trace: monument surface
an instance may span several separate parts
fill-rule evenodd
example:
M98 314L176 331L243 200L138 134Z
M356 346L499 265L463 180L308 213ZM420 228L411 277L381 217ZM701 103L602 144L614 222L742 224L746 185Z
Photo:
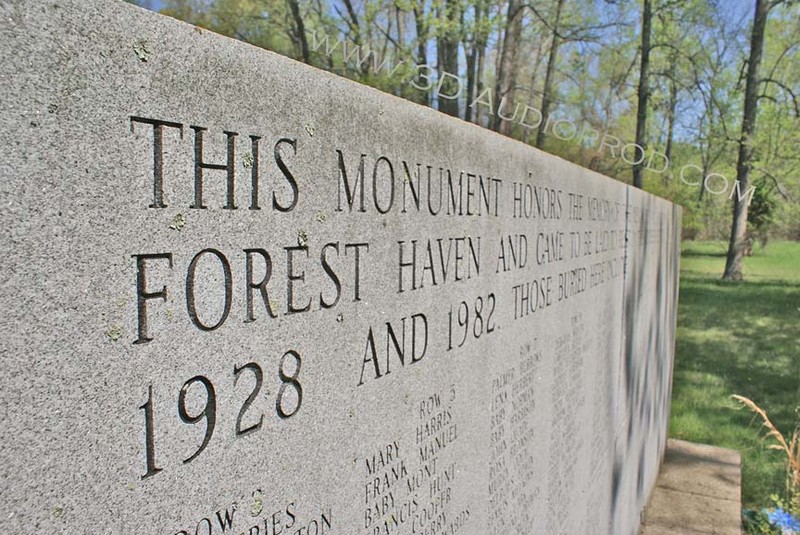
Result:
M114 0L6 0L0 4L0 199L2 203L2 295L0 469L0 533L19 534L273 535L634 534L655 478L666 438L676 314L680 220L679 207L494 133L273 54Z

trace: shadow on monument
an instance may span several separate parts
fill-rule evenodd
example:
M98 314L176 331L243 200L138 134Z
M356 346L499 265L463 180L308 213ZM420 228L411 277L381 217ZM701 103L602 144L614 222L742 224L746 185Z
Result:
M637 220L631 218L631 196L629 192L627 230L623 331L624 339L621 402L623 423L617 425L612 480L612 534L636 534L639 528L637 520L646 503L657 476L666 443L671 391L672 365L671 356L674 350L674 319L677 297L678 255L677 233L674 222L680 219L676 212L670 219L650 197L641 198L642 210L651 213L660 211L656 228L651 228L653 218L642 217Z

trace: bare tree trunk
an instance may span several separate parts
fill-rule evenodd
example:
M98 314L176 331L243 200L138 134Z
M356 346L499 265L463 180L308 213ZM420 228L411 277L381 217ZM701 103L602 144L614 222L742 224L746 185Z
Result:
M319 20L322 21L323 28L323 32L327 32L324 15L326 9L323 8L322 4L322 0L315 0L314 4L313 4L315 12ZM327 67L329 71L333 72L334 70L333 54L324 54Z
M637 118L635 143L644 150L646 146L646 132L647 110L649 91L649 67L651 24L652 17L651 0L644 0L641 33L641 58L638 91ZM644 153L636 148L634 161L639 162L633 166L633 186L639 188L643 188Z
M495 93L495 105L497 109L493 118L492 125L493 129L507 135L511 129L511 122L500 117L501 112L507 118L515 112L514 93L518 68L518 51L522 28L523 12L524 5L521 0L509 0L507 20L505 36L503 40ZM505 106L500 105L505 97Z
M446 28L440 34L437 40L438 68L440 77L445 77L436 85L439 89L438 98L438 109L444 113L457 117L459 116L459 98L446 98L457 94L460 88L458 65L459 33L459 0L444 0L442 16L447 21Z
M397 3L395 6L395 15L397 30L397 35L396 60L402 56L402 48L404 45L404 36L405 38L404 26L405 20L403 12Z
M479 0L473 4L474 12L474 27L471 42L468 49L466 39L464 44L465 48L467 83L466 99L467 105L465 108L465 120L472 122L474 115L474 110L468 104L473 101L475 96L476 78L476 67L479 44L479 28L481 17L481 6Z
M299 43L302 61L307 64L310 64L310 54L303 21L297 0L287 0L295 27L294 42Z
M425 0L415 3L413 10L415 24L415 28L417 36L417 62L419 66L427 65L427 45L428 29L425 20ZM422 103L426 105L430 105L430 95L426 91L423 96Z
M488 32L483 35L483 39L478 50L476 69L476 82L475 95L480 95L484 88L483 77L485 66L485 60L488 37ZM474 108L474 122L477 124L481 124L481 108Z
M393 20L391 16L387 17L387 22L386 35L384 40L383 40L380 58L386 58L389 46L391 42L391 37ZM372 51L372 46L371 44L369 50ZM369 64L369 61L366 62ZM374 50L372 53L374 54Z
M701 181L699 190L698 201L702 202L704 196L705 186ZM707 176L707 167L704 162L703 169L703 177Z
M737 165L737 179L741 193L748 190L754 139L756 129L759 76L759 69L763 53L765 30L770 6L768 0L756 0L753 28L751 36L749 60L747 66L743 118ZM748 210L747 195L740 199L738 194L733 200L731 232L723 280L742 280L742 262L747 246L747 220Z
M705 155L702 155L702 171L701 173L703 178L709 174L710 170L709 171L710 165L709 156ZM701 179L700 190L698 200L702 202L704 195L705 185ZM707 144L707 146L710 154L711 143L710 138ZM711 132L710 128L708 132Z
M360 24L357 15L353 6L351 0L343 0L349 16L351 21L347 22L354 34L352 39L355 44L360 46L362 44Z
M667 118L668 124L668 128L665 152L666 159L669 163L672 159L672 154L674 138L674 125L676 117L677 99L678 92L675 80L675 70L676 58L672 56L669 71L669 96ZM664 173L663 180L665 184L669 181L671 174L668 167Z
M470 108L469 106L483 89L482 81L484 66L484 61L489 31L485 21L490 15L490 8L486 0L475 0L473 5L474 9L474 29L471 47L466 55L467 61L467 93L465 119L471 122L480 123L480 108Z
M536 48L536 53L534 61L532 62L530 80L529 85L528 104L531 108L535 108L535 100L536 94L535 89L540 66L541 66L542 56L542 47L538 46ZM525 144L531 144L532 138L538 132L531 128L526 128L524 140Z
M560 42L559 34L560 28L560 19L564 0L557 0L555 20L553 26L553 32L548 60L543 91L541 108L542 120L539 125L535 145L538 148L542 148L544 142L546 125L552 98L551 95L555 65L557 61L558 50Z
M496 79L499 78L499 75L501 67L501 59L502 53L501 53L505 32L507 28L507 25L497 24L497 31L496 44L497 50L494 56L494 71ZM497 17L498 19L502 17L503 6L505 6L505 2L502 1L497 4Z
M471 122L474 120L474 108L469 107L469 103L473 101L475 97L476 77L477 49L477 44L474 44L466 56L467 80L466 98L467 104L465 108L465 120Z
M361 54L364 54L373 49L373 43L371 29L372 24L365 18L363 26L360 22L357 14L351 0L343 0L350 20L346 21L352 34L352 40L355 45L359 47L359 53L357 56L357 60L361 58ZM360 73L361 79L366 79L369 74L369 62L365 61L360 65ZM366 44L364 41L364 34L366 34Z

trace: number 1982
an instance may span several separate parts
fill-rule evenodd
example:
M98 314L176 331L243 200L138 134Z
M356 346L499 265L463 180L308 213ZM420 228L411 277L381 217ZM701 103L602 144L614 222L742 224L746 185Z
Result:
M448 351L454 348L463 346L471 334L474 339L480 338L484 333L488 335L497 328L492 318L496 304L496 298L494 293L489 293L485 300L481 295L477 297L471 307L466 301L461 301L455 309L451 306L448 316Z

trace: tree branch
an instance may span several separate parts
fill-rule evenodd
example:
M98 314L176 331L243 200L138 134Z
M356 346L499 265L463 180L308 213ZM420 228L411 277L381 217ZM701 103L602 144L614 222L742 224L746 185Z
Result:
M391 36L384 28L380 26L377 21L376 21L374 25L386 38L386 39L394 45L397 49L401 49L402 48L400 44L392 37Z
M346 23L348 27L349 33L356 34L357 38L353 40L356 44L360 44L357 42L358 36L358 32L357 28L354 28L350 20L344 16L339 7L334 5L333 7L341 19Z
M766 84L773 83L781 88L791 96L792 103L794 107L796 117L800 119L800 104L797 97L791 89L780 81L769 78L763 78L758 82ZM778 102L773 98L772 101ZM761 96L766 96L765 94Z
M624 26L627 24L620 22L614 22L603 24L581 27L565 27L560 30L552 26L544 15L541 14L533 4L522 4L519 10L526 7L532 11L536 17L545 27L549 31L556 35L556 37L564 41L597 41L599 37L589 34L592 30L601 30L619 26ZM569 30L569 33L562 32L564 29ZM587 32L587 35L581 35L581 32Z
M353 40L356 45L361 45L360 25L359 24L358 18L353 7L351 0L343 0L344 3L350 17L352 24L352 26L348 20L348 25L355 29L356 36Z
M787 201L791 202L793 200L789 194L784 188L776 177L765 169L758 167L753 167L754 170L761 173L765 176L772 180L772 181L783 198Z

